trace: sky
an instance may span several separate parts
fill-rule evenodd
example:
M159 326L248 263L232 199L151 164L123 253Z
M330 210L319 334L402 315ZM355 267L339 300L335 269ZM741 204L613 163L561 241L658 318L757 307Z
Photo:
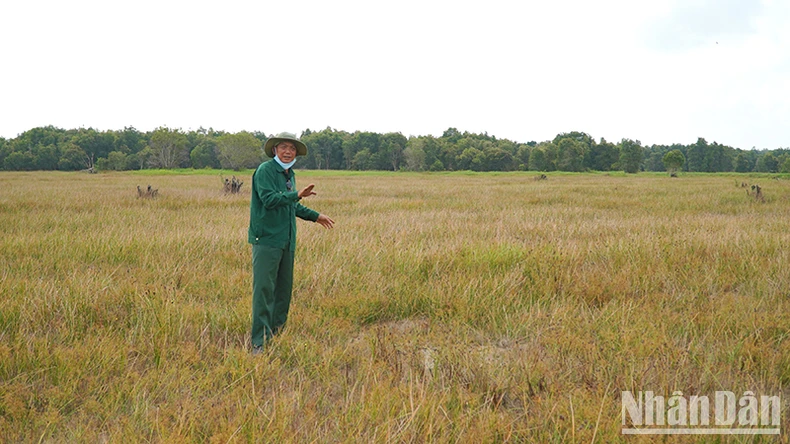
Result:
M406 136L440 135L450 127L522 142L551 140L561 132L579 131L614 142L627 138L650 144L694 143L699 137L741 149L790 148L790 0L657 0L451 1L435 0L363 1L345 0L235 1L152 1L26 0L0 3L0 136L8 139L37 126L118 130L131 126L146 132L158 127L275 133L331 128L347 131L399 132Z

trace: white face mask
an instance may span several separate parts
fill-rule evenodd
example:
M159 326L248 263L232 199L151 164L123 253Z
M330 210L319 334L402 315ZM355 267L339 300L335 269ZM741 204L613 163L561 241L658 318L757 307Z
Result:
M280 160L278 156L273 157L277 163L284 169L287 170L291 168L295 163L296 162L296 158L290 162L289 163L285 163Z

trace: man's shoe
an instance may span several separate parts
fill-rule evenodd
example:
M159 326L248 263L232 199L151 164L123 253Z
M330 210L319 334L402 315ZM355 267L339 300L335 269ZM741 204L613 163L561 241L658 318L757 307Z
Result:
M257 346L253 346L252 353L252 355L257 355L263 353L263 346L261 345L255 345Z

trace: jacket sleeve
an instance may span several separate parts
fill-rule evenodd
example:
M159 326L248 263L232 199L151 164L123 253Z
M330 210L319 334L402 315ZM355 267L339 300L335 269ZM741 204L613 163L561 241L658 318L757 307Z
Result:
M319 213L298 203L297 202L295 212L296 216L304 220L315 222L319 218Z
M255 190L265 209L273 209L279 207L293 204L299 200L298 195L298 191L283 192L277 190L276 181L276 177L264 170L261 169L256 172Z

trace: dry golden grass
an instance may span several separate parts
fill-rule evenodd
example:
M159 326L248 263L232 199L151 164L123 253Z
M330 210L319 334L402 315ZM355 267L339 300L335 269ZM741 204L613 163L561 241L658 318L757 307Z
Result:
M250 181L246 172L241 195L223 195L219 174L157 174L1 173L0 183L0 436L9 441L412 442L606 442L635 440L621 435L620 391L650 390L660 393L710 394L716 390L751 391L790 398L790 181L702 175L673 179L656 175L557 174L538 182L532 174L370 174L299 172L299 185L316 182L318 195L305 204L336 219L334 231L300 222L294 297L289 325L262 357L249 354L251 250L246 241ZM754 202L738 184L743 180L762 184L765 202ZM160 189L157 199L137 199L136 184ZM786 409L782 414L784 434L790 426ZM710 437L688 437L680 441L704 441Z

